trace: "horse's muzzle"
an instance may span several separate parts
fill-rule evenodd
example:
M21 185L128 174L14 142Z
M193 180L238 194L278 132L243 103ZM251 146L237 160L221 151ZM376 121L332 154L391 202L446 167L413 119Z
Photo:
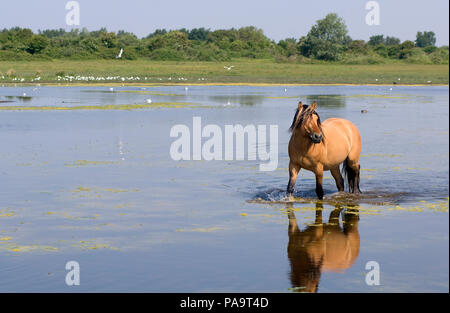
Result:
M312 143L319 143L323 140L323 136L322 134L313 133L310 135L310 139L314 142Z

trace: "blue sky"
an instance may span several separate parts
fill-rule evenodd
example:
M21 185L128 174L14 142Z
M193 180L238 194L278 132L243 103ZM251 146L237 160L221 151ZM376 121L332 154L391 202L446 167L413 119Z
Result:
M352 38L368 40L371 35L382 34L398 37L402 40L414 40L417 31L435 31L438 45L449 45L449 0L378 0L380 7L380 26L370 26L365 23L365 18L368 11L364 9L368 0L347 0L343 1L331 0L261 0L257 1L233 0L220 1L214 0L129 0L125 1L109 0L79 0L81 22L80 27L87 27L90 31L105 27L112 31L123 29L134 33L140 37L144 36L159 28L170 29L204 27L213 29L237 27L253 25L263 29L268 37L275 40L291 37L298 38L307 33L316 20L323 18L327 13L335 12L345 20ZM42 0L38 1L20 0L8 1L2 0L0 6L0 28L8 28L16 26L28 27L34 30L61 28L71 29L65 23L66 9L65 11L66 0Z

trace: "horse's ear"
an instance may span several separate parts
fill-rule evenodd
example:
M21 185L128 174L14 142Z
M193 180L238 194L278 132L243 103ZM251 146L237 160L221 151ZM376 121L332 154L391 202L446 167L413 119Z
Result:
M298 104L298 109L300 113L303 109L303 105L301 101L299 101Z
M315 100L311 106L311 110L314 111L317 109L317 103Z

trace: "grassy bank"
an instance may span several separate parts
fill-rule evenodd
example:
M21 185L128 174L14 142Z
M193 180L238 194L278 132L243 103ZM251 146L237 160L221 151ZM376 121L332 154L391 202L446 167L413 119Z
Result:
M399 63L368 65L350 65L330 63L324 64L277 63L271 60L236 60L229 62L185 62L137 60L133 61L117 60L87 60L82 61L64 60L53 61L0 61L0 83L69 83L70 79L64 77L73 76L92 77L88 80L81 80L73 79L70 83L151 83L160 84L186 83L190 84L201 83L256 83L279 84L391 84L395 82L399 84L443 84L449 84L449 65L430 65ZM230 70L226 70L224 66L235 66ZM97 77L102 77L106 80L98 80ZM63 77L58 81L58 74Z

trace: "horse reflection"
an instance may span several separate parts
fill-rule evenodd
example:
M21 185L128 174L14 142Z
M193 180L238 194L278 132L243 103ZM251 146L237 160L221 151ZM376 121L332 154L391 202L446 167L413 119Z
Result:
M289 209L289 230L288 257L290 261L291 269L290 278L292 286L295 291L306 292L317 292L322 271L343 272L354 264L359 254L360 244L360 238L358 230L359 217L357 208L349 208L348 206L343 214L343 227L340 226L339 217L344 207L337 206L330 214L328 223L322 223L322 213L323 205L318 203L316 206L316 214L314 224L308 226L302 231L298 228L294 212Z

